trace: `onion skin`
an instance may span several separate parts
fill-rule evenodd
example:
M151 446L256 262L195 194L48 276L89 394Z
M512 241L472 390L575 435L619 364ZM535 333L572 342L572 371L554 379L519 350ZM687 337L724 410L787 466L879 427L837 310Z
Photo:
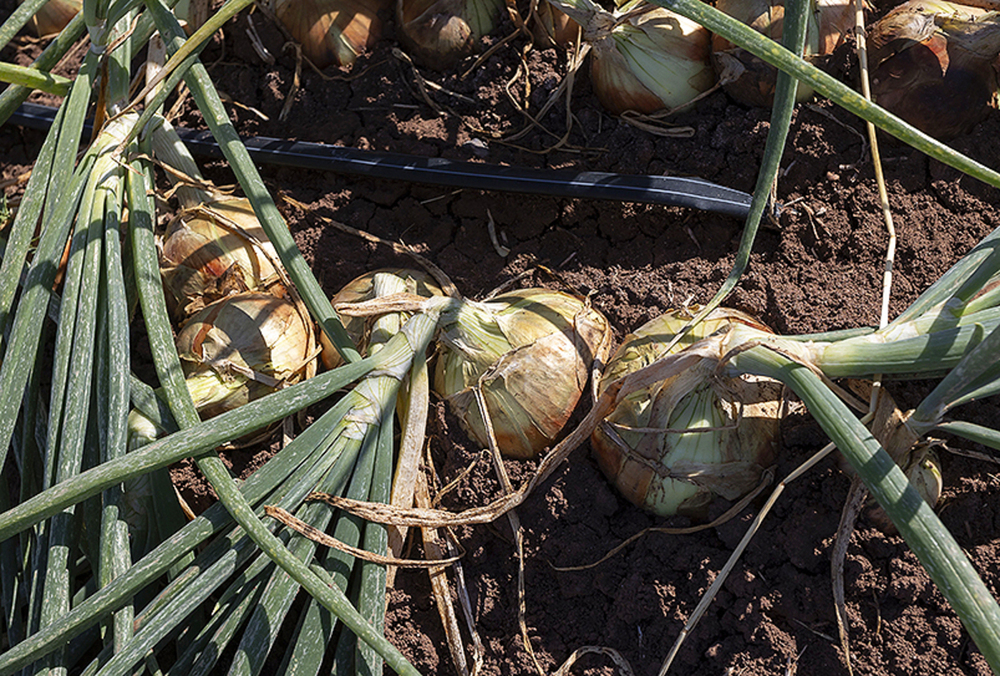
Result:
M1000 20L985 10L947 2L916 0L900 5L870 29L873 97L877 103L926 133L943 141L966 133L988 116L998 85L994 64L1000 51Z
M525 289L505 294L483 303L460 301L458 314L445 319L441 335L433 387L446 400L470 437L485 448L489 445L488 433L476 402L474 387L480 386L493 427L498 447L504 456L521 459L535 458L559 437L583 392L594 357L609 335L608 320L578 297L545 289Z
M178 334L176 344L195 404L203 420L242 405L284 386L293 384L316 373L311 325L292 302L269 294L247 293L231 296L207 306L189 319Z
M715 359L704 359L695 367L624 398L593 434L591 440L600 468L628 501L660 516L685 515L701 518L717 494L728 500L736 500L759 484L764 469L774 461L774 443L778 433L781 384L766 379L746 376L721 381L717 373ZM610 383L649 364L665 354L664 347L691 316L683 311L670 311L627 336L608 364L600 385L602 392ZM758 320L734 310L717 308L671 351L676 353L708 335L735 323L743 323L759 330L769 331ZM711 427L713 431L679 433L641 430L689 429Z
M432 276L425 272L410 269L396 268L386 268L362 274L348 283L332 297L331 304L335 307L343 303L358 303L375 298L374 279L376 275L382 273L395 275L406 283L408 293L422 297L443 296L444 293ZM369 328L373 318L338 315L345 329L361 354L365 353ZM332 369L342 364L343 360L331 341L321 331L320 340L322 349L321 358L325 369Z
M248 200L240 198L204 203L181 212L168 224L161 248L161 272L167 292L167 299L175 318L184 319L214 301L233 293L261 290L277 282L277 253L258 221ZM251 236L246 237L240 230Z
M641 4L633 2L625 5L614 13L596 13L586 27L584 38L593 48L590 70L592 86L601 104L611 112L618 115L630 110L645 114L683 106L715 84L715 77L709 63L710 39L708 31L691 20L659 7L622 21L621 16L638 8Z
M371 48L381 36L383 26L378 12L389 10L389 0L275 0L274 5L275 14L291 35L302 47L305 55L316 67L322 69L332 65L351 66L359 55Z
M774 67L718 35L712 38L712 62L727 93L737 101L747 106L768 107L772 106L778 71ZM812 15L808 17L804 59L815 61L831 54L854 27L855 20L852 0L816 0ZM773 4L768 0L718 0L716 8L741 21L760 33L776 41L781 41L784 9L783 0L776 0ZM814 91L800 82L797 89L797 101L802 102L812 97Z

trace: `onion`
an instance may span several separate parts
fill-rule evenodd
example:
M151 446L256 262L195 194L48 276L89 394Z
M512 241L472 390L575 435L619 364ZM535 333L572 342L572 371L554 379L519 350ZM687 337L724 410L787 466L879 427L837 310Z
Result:
M310 376L315 372L315 354L311 322L291 301L268 294L246 293L228 297L207 306L187 321L176 338L177 349L185 370L187 384L196 406L203 418L215 416Z
M782 387L776 381L753 376L722 378L716 374L717 359L703 359L694 367L623 398L591 436L599 466L630 502L662 516L681 514L701 517L716 495L731 501L740 498L759 483L763 469L772 463L779 424L778 414ZM639 369L668 354L664 349L692 316L686 311L674 310L651 321L626 338L608 364L600 384L601 392L612 382ZM686 335L669 353L677 352L734 323L769 332L760 322L736 310L718 308Z
M943 1L913 0L898 7L872 26L869 37L872 48L872 92L877 103L933 137L947 139L965 133L988 115L998 84L993 65L1000 53L1000 25L995 12Z
M712 37L712 61L728 94L744 105L767 107L772 105L777 76L777 69L718 35ZM804 58L814 61L831 53L856 26L852 0L815 0L812 14L808 17ZM773 40L781 41L784 8L782 0L718 0L716 8L743 22ZM801 102L809 99L815 92L809 87L799 82L796 98Z
M525 289L508 293L484 302L459 300L442 313L442 324L434 383L434 390L447 400L463 427L474 440L486 448L489 442L486 426L478 408L474 391L477 386L481 389L499 449L506 456L525 459L534 457L558 438L583 392L595 354L609 335L608 321L582 299L565 293L543 289Z
M76 15L82 8L82 0L48 0L36 13L32 18L30 24L35 34L40 37L56 34L62 31L65 27Z
M634 0L625 4L612 14L595 6L590 9L589 21L577 12L569 14L586 27L583 38L593 49L590 74L594 91L602 105L616 115L630 110L645 114L683 106L710 88L715 82L715 76L709 63L710 37L706 29L695 22L662 8Z
M168 225L161 248L161 273L175 317L186 317L212 302L232 293L263 290L274 285L279 280L277 252L267 238L247 199L225 199L203 203L181 211Z
M398 0L397 15L403 41L415 60L428 67L438 70L445 70L452 67L459 61L477 51L481 39L493 29L504 4L503 0Z
M376 279L379 275L390 275L397 278L404 292L414 295L426 297L445 295L431 275L420 271L397 268L391 268L366 273L356 278L343 287L330 301L334 308L341 304L362 302L377 298ZM373 319L369 317L338 315L347 333L363 355L368 342L368 333ZM320 341L322 348L321 359L326 369L332 369L341 364L342 360L337 350L325 334L320 333Z
M358 56L374 45L381 35L382 23L378 15L380 11L389 9L389 0L274 0L274 13L291 35L301 46L306 57L318 68L322 69L334 64L345 66L352 65Z
M540 0L537 7L532 28L534 38L538 44L544 47L558 46L565 47L572 45L581 31L581 26L564 12L545 0Z
M291 301L268 294L246 293L231 296L203 308L183 326L175 341L193 403L204 420L242 405L283 387L313 376L316 372L315 347L311 322ZM133 410L128 417L129 447L131 451L153 441L164 431L138 410Z

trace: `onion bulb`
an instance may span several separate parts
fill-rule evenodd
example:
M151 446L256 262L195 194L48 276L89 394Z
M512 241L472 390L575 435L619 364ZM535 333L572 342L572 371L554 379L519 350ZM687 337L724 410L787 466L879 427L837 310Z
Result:
M562 47L567 47L573 44L581 32L581 26L560 9L545 0L539 0L532 25L532 30L535 41L543 47L557 46Z
M48 0L36 13L32 18L30 24L33 31L38 37L42 37L57 34L63 30L82 8L82 0Z
M334 308L341 304L356 303L371 300L377 297L376 278L380 275L391 275L399 279L403 292L413 295L427 297L445 295L430 274L415 270L395 268L383 269L366 273L356 278L343 287L330 301ZM338 315L348 335L352 340L360 353L364 354L368 343L368 335L373 319L369 317ZM342 360L337 350L325 334L320 333L320 341L322 348L321 359L326 369L332 369L341 364Z
M593 89L601 104L615 115L630 110L645 114L683 106L713 86L715 77L709 62L710 38L708 31L695 22L665 9L634 0L623 5L612 14L594 6L589 9L589 19L579 10L566 12L586 27L583 38L592 48L590 72Z
M275 249L269 241L248 200L223 198L219 201L206 202L183 210L169 222L161 247L161 275L167 291L168 302L177 318L187 317L212 302L232 293L263 290L273 286L279 277L276 266L280 266Z
M481 391L499 449L505 456L522 459L533 458L558 438L583 392L594 357L609 335L608 321L581 298L561 292L535 288L513 291L484 302L459 300L443 313L434 385L434 390L446 400L471 438L484 447L490 445L487 428L476 401L476 387Z
M749 106L771 107L778 73L774 67L718 35L712 37L712 61L727 93L739 102ZM831 53L856 26L852 0L815 0L812 5L813 9L808 19L804 55L807 60L814 61ZM716 4L717 9L739 20L775 41L781 41L784 9L782 0L720 0ZM801 102L809 99L815 92L809 87L799 82L796 99Z
M245 293L231 296L206 306L186 322L176 338L176 344L185 372L187 383L197 409L203 418L211 417L249 402L266 394L309 377L315 373L315 353L311 322L295 304L285 299L262 293Z
M724 379L716 373L717 360L705 358L689 369L623 398L592 434L592 444L600 467L623 495L634 504L662 516L681 514L701 517L715 496L736 501L760 483L762 470L772 463L779 424L778 416L782 387L778 382L750 375ZM602 393L610 383L733 324L745 324L761 331L769 331L760 322L736 310L717 308L668 352L664 349L692 316L686 311L673 310L649 322L626 338L608 363L600 385Z
M942 139L948 139L967 132L988 115L998 86L994 64L1000 52L1000 23L995 12L938 0L913 0L896 8L870 29L873 97L878 104L930 135Z
M334 64L345 66L352 65L358 56L374 45L381 35L382 23L378 15L380 11L389 9L389 0L273 0L274 13L295 41L300 44L306 57L318 68L322 69Z
M269 294L245 293L231 296L209 305L189 319L177 335L175 342L185 375L185 382L196 408L204 420L247 403L276 390L313 376L316 371L314 337L311 320L290 301ZM164 431L138 410L133 410L128 417L129 446L131 450L152 442Z
M503 0L398 0L397 15L403 42L415 60L428 67L438 70L446 70L462 59L476 52L482 37L491 32L504 5Z

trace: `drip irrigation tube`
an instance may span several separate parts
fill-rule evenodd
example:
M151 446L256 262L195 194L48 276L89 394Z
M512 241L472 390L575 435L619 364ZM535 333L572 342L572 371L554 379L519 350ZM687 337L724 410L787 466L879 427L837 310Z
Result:
M752 195L697 178L524 168L373 151L264 137L247 137L242 140L256 162L361 176L465 189L536 194L561 197L645 203L693 208L745 219L749 212ZM14 124L41 129L49 127L55 115L55 108L25 103L9 118ZM177 128L178 133L192 153L211 157L222 157L221 150L209 132Z

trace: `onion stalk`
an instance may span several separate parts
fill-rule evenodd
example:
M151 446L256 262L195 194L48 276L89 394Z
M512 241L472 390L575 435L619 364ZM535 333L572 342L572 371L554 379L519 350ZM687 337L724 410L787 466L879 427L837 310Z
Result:
M1000 54L1000 23L997 12L939 0L912 0L896 8L871 27L869 39L872 46L872 91L877 103L932 136L945 140L967 132L986 117L993 106L998 84L994 63Z
M301 45L304 54L316 67L322 69L331 65L350 66L363 53L372 47L381 36L382 24L379 13L388 9L388 0L273 0L273 11L292 37Z
M335 307L372 300L382 296L379 288L389 288L386 282L379 279L384 276L396 277L399 283L391 286L392 293L403 292L411 295L425 297L445 295L430 274L415 270L395 268L368 272L356 278L344 286L331 300L331 304ZM370 342L373 320L362 317L338 315L345 329L360 353L364 354ZM342 359L333 344L325 335L321 333L320 340L322 349L321 358L325 368L331 369L343 363Z
M739 102L749 106L771 107L773 100L778 70L717 34L712 39L712 62L727 93ZM812 0L812 11L808 17L804 58L815 63L832 52L854 28L855 17L852 0ZM739 20L773 40L780 41L784 16L784 0L718 0L717 9ZM799 102L808 100L814 93L811 87L800 81L796 96Z
M610 335L608 321L582 298L561 292L535 288L513 291L483 302L449 298L429 301L444 306L433 387L448 403L471 438L487 448L491 439L476 400L476 390L481 391L498 447L505 456L524 459L533 458L558 438L583 392L593 360Z

